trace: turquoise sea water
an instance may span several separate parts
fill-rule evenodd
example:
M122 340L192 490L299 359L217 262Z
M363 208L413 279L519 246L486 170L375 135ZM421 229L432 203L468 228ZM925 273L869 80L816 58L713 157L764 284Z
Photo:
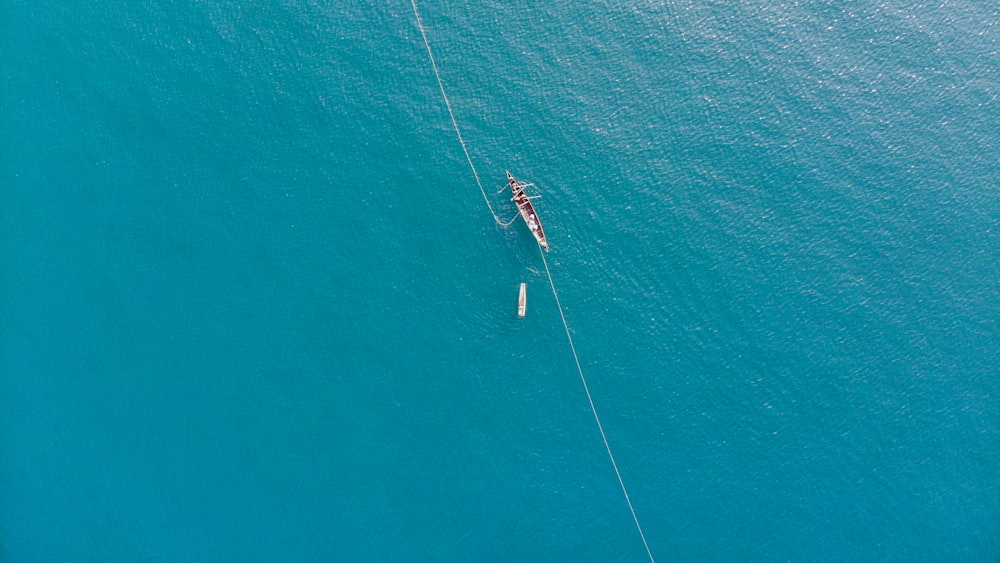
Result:
M524 226L495 226L454 134L408 2L110 2L75 4L11 0L0 7L0 558L6 561L631 561L646 557L591 415L537 249ZM554 279L597 407L654 555L661 561L996 561L1000 556L1000 198L1000 10L992 2L735 2L445 2L420 6L461 130L488 191L503 184L505 168L536 185ZM528 282L528 317L516 318L517 286ZM512 216L511 204L498 195L491 202Z

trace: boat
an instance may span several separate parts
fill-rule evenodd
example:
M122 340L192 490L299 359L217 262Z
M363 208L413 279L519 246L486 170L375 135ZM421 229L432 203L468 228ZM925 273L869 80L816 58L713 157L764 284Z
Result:
M526 282L521 282L520 286L518 302L518 317L525 317L526 313Z
M525 191L525 188L533 185L517 181L509 171L506 171L508 182L508 186L512 192L512 200L516 205L521 216L524 220L533 236L535 237L539 244L545 251L549 251L549 247L540 221L530 200L541 196L528 196Z

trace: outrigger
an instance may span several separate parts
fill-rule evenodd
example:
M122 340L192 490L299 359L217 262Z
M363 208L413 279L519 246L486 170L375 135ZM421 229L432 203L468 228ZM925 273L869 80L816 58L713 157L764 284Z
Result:
M501 191L509 187L512 192L512 201L516 204L520 215L524 220L530 231L544 250L548 252L549 248L542 226L531 202L531 200L541 196L528 196L525 192L525 188L534 185L527 183L523 183L516 180L508 170L506 172L508 183Z

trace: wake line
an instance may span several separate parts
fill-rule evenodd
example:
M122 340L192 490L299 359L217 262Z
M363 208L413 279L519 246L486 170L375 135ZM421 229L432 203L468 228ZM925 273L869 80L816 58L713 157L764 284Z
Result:
M579 360L567 321L556 290L550 269L541 244L538 244L539 249L548 278L552 292L556 302L577 369L581 379L590 407L618 481L647 554L651 563L655 561L627 490L597 411ZM455 131L464 153L488 208L497 223L505 226L511 224L503 222L494 210L490 202L460 131L459 127L446 92L415 0L411 0L412 8L436 78Z
M423 39L438 85L451 119L453 126L466 158L475 178L476 182L491 213L498 224L505 226L509 225L514 221L506 222L502 221L494 210L483 186L461 133L451 105L445 90L441 76L432 51L417 7L416 0L411 0L411 2L417 23Z
M539 245L540 252L548 278L566 333L569 344L591 409L615 473L648 556L651 562L655 563L654 559L625 485L594 403L576 351L574 343L559 299L545 254Z

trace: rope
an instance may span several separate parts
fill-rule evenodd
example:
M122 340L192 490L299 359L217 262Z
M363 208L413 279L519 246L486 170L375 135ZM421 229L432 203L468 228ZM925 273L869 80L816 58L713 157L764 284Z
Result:
M449 113L455 131L469 165L488 208L493 217L497 223L504 226L508 226L513 220L509 223L504 223L494 210L483 186L461 133L454 113L448 97L444 88L442 79L427 37L426 31L424 27L417 7L416 0L411 0L413 11L427 51L441 93Z
M594 403L578 357L564 313L561 305L544 251L539 244L539 249L556 303L563 323L570 346L585 392L610 460L639 534L651 563L655 563L654 559L618 467ZM488 208L494 219L499 225L508 226L517 216L509 222L502 221L493 208L486 193L461 133L453 110L444 88L442 79L426 34L418 8L415 0L411 0L411 5L427 51L436 78L455 131L464 153Z
M539 249L548 278L561 318L576 365L592 412L606 449L637 529L651 563L655 563L654 559L624 482L612 451L601 421L599 417L587 382L583 372L573 340L554 283L549 266L546 259L544 251L539 244Z

